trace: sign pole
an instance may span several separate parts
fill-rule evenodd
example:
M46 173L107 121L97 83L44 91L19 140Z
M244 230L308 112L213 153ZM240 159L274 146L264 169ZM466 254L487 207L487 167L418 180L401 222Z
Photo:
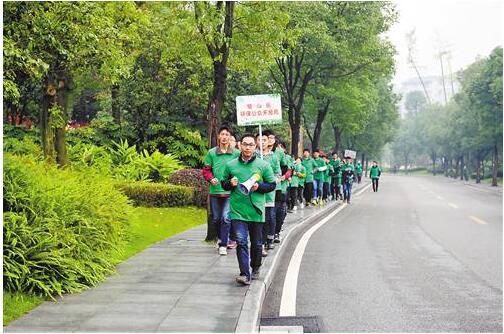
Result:
M259 130L260 146L260 156L262 160L263 158L263 154L262 150L263 152L262 141L262 127L260 123L259 125Z

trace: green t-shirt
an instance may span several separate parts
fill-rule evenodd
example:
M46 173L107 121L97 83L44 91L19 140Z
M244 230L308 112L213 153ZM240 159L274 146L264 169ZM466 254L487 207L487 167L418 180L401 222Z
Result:
M265 195L257 192L252 192L248 195L242 194L238 186L231 191L230 198L230 218L234 220L241 220L251 222L265 223ZM223 180L229 180L233 177L237 178L239 184L248 180L255 174L259 174L259 180L256 182L275 182L275 178L270 164L260 158L254 157L252 161L244 162L240 157L227 162L223 174Z
M358 163L355 168L357 175L362 175L363 169L361 164L359 163Z
M229 147L227 152L222 152L218 146L210 149L204 159L204 164L211 167L214 177L218 179L219 183L215 186L210 184L209 187L209 194L230 194L230 192L223 189L220 182L222 178L225 166L227 162L236 158L240 155L240 151L236 149Z
M279 183L276 176L280 176L281 172L280 165L276 154L272 151L270 151L267 155L263 155L263 157L264 161L268 162L272 168L273 172L275 176L275 180L278 188ZM274 203L275 201L275 191L271 191L273 192L266 193L265 196L265 203ZM256 151L256 155L259 159L260 157L260 153Z
M370 178L377 178L377 179L379 178L381 173L381 169L377 166L376 167L372 166L370 169Z
M327 164L327 168L325 172L324 170L324 182L327 183L331 183L332 179L331 173L332 174L334 170L331 164L329 164L331 163Z
M302 164L305 168L306 175L305 180L305 182L313 182L314 178L313 171L314 166L315 168L314 159L310 157L306 158L303 158L302 163Z
M304 166L301 164L295 164L293 167L293 174L291 182L291 187L295 187L304 186L305 170ZM301 173L301 176L300 176L295 173Z
M278 168L280 169L279 176L283 175L282 174L281 170L281 166L288 166L288 162L284 151L282 149L278 148L273 151L277 158L278 162ZM277 184L275 191L278 190L282 190L282 182L278 181Z
M293 171L295 163L294 159L290 155L286 154L286 159L288 164L288 168L292 171L291 178L291 180L288 180L287 183L288 187L291 186L292 182L292 179Z
M302 175L303 176L298 176L299 182L298 187L304 187L306 178L306 171L305 167L301 164L295 166L298 166L299 171Z
M318 157L320 158L313 159L314 161L314 165L317 169L317 170L314 174L314 179L317 180L323 181L325 177L324 174L327 169L325 162L322 158Z
M350 164L344 163L342 167L342 172L343 174L347 173L350 177L347 177L346 182L352 184L353 182L353 175L355 172L355 168L353 164L351 162Z

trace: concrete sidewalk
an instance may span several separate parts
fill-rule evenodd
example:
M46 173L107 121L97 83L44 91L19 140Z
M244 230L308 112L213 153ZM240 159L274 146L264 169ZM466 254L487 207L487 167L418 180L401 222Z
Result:
M227 256L219 256L215 247L202 241L206 232L206 226L202 225L160 242L132 257L118 266L116 274L94 288L78 294L67 295L55 302L46 302L4 328L4 332L218 332L253 331L257 329L260 310L267 284L264 282L270 280L278 254L283 247L276 247L263 262L260 280L254 281L250 287L238 286L234 278L239 273L235 250L229 251ZM296 226L317 220L340 204L333 201L322 209L309 207L287 215L282 236L286 236ZM366 184L363 182L356 190Z

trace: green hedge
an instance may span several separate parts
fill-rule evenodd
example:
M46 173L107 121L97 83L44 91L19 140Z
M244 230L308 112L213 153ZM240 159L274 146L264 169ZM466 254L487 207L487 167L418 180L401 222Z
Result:
M136 206L157 207L167 207L186 206L192 204L193 200L193 189L189 187L167 184L143 182L131 182L129 183L118 183L117 186L127 197L131 199Z
M31 158L4 154L4 200L3 259L4 269L3 273L4 289L11 292L21 292L46 296L79 291L86 287L94 285L114 271L114 258L122 251L127 237L127 218L132 209L126 196L115 189L112 182L90 171L85 173L59 169L52 165L36 162Z

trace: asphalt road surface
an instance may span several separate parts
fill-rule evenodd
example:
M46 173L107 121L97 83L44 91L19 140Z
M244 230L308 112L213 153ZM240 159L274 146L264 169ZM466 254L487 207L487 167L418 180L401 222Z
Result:
M308 243L302 260L298 277L296 311L296 317L318 317L323 332L502 332L502 193L480 190L438 177L391 176L385 175L380 182L379 193L374 193L370 187L361 195L354 198L352 203L314 233ZM262 308L262 318L278 317L285 274L292 252L305 229L293 236L293 241L281 262Z

